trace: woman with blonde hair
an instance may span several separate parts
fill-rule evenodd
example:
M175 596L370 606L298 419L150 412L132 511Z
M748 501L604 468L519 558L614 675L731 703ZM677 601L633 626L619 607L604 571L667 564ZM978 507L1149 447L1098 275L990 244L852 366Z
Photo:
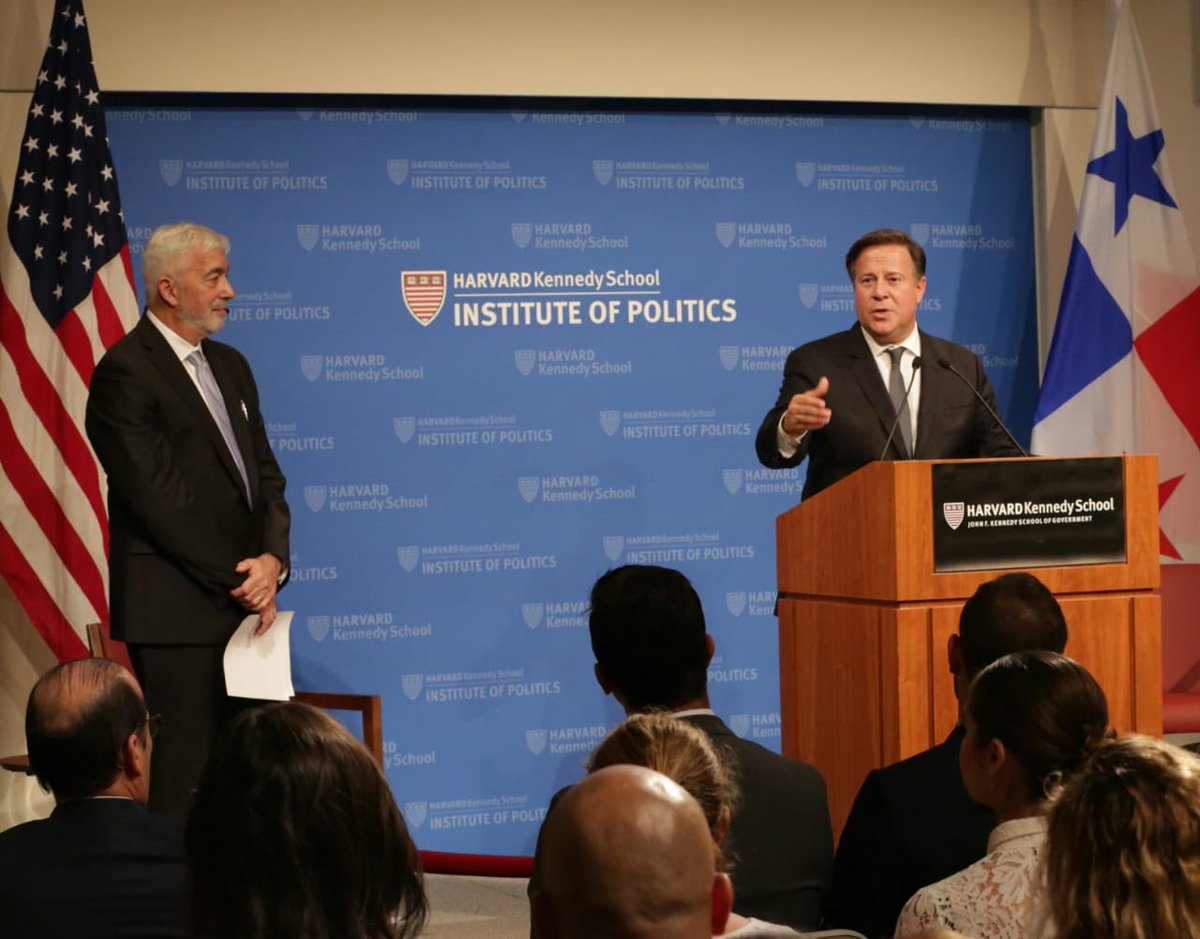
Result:
M718 871L726 871L731 864L720 847L739 799L738 788L728 769L705 733L668 713L654 712L631 716L608 735L595 750L588 762L589 773L611 765L631 764L650 768L672 779L697 800L703 810L711 832ZM734 939L780 939L802 935L789 927L731 913L722 936Z
M1157 739L1133 735L1103 744L1066 786L1050 817L1046 851L1047 917L1051 922L1041 933L1059 939L1193 939L1200 936L1200 757Z

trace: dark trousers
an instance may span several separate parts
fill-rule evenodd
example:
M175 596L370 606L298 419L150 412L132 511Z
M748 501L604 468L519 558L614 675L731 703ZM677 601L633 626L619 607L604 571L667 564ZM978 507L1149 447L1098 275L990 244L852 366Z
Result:
M149 809L185 819L208 756L222 730L241 711L264 703L226 696L223 667L224 646L128 643L130 657L144 694L148 712L163 714L162 727L154 743L150 780Z

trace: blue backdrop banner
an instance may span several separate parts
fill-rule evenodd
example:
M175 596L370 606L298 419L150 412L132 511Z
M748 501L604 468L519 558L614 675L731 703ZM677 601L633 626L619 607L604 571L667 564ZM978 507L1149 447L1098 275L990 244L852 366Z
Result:
M585 756L621 713L595 684L586 625L588 588L606 568L631 562L680 567L700 590L717 650L709 675L714 708L742 735L779 749L774 518L797 502L805 469L771 472L756 463L752 435L778 392L785 356L797 344L850 326L855 311L842 256L855 237L875 227L902 227L927 248L929 287L918 318L925 329L980 353L1004 414L1027 441L1037 382L1030 136L1025 112L831 110L548 109L486 106L289 107L224 99L147 107L127 98L107 114L136 268L147 235L160 223L193 218L229 234L236 299L221 339L243 350L256 370L271 442L287 475L293 522L292 580L279 605L297 611L293 644L298 687L382 694L387 775L423 850L528 854L550 794L579 777Z

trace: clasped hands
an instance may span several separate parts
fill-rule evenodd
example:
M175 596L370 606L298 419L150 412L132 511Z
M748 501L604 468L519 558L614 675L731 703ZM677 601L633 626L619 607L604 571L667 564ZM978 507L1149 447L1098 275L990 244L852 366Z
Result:
M255 557L241 560L235 568L236 572L246 574L246 578L240 586L230 591L230 595L245 609L260 616L260 623L254 635L262 635L269 629L276 617L277 613L275 601L279 578L282 571L282 562L272 554L266 553Z

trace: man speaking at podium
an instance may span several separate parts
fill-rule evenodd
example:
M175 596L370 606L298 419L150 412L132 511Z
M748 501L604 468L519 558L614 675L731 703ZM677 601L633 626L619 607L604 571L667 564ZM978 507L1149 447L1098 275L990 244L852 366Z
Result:
M801 498L808 498L872 461L883 459L938 459L1022 456L1023 452L997 417L994 394L978 357L965 348L917 329L916 312L926 290L925 250L903 231L883 228L860 237L848 251L845 263L853 285L858 322L849 329L794 349L786 361L779 399L763 420L755 441L759 460L769 468L791 468L808 456L809 467Z

